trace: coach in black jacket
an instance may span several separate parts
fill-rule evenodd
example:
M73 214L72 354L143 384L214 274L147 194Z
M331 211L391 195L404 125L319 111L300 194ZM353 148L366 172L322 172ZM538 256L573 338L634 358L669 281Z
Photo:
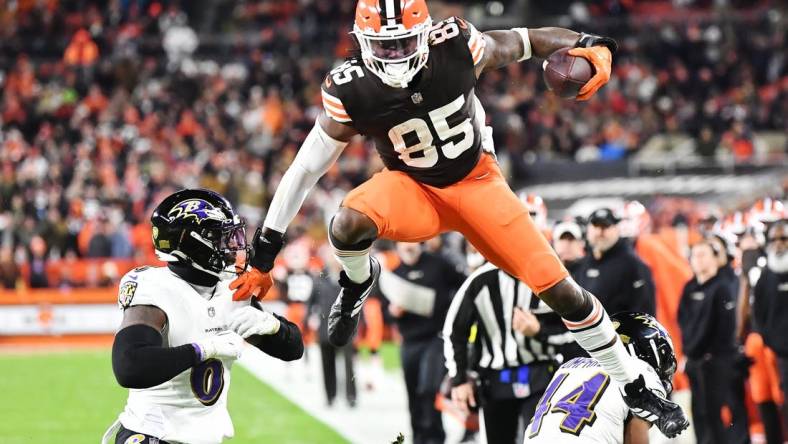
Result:
M753 315L755 329L760 332L765 342L777 355L782 389L784 393L788 394L788 219L782 219L769 228L767 240L767 266L762 269L761 274L753 290ZM784 424L788 424L788 401L782 407Z
M623 311L642 312L654 315L656 310L655 289L650 270L639 258L627 240L621 238L618 224L621 220L610 208L603 208L593 212L589 218L587 233L590 253L584 260L577 274L576 280L581 286L597 296L608 313L615 313Z
M691 250L690 263L695 276L685 286L679 306L678 317L685 354L687 358L686 369L692 392L692 408L697 444L708 444L729 443L729 432L721 421L720 412L728 394L732 376L732 368L737 350L735 337L736 323L736 299L726 278L718 272L717 256L720 252L715 243L705 240L694 245Z
M440 256L424 252L421 244L400 242L395 247L402 263L390 273L383 272L379 281L380 292L389 300L389 311L394 318L402 339L401 358L408 397L414 444L443 444L445 437L440 413L434 406L435 398L445 373L443 358L443 342L440 335L453 294L466 277L450 262ZM432 301L425 305L424 301Z

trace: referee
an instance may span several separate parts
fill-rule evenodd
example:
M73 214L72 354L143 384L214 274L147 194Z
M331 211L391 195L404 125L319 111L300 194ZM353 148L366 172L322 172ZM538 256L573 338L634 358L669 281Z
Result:
M582 354L558 315L532 293L526 285L487 262L468 277L452 301L443 329L445 359L452 386L452 401L463 409L477 406L473 383L468 373L473 370L479 374L482 428L489 443L503 444L522 443L524 431L533 414L538 401L550 380L558 362L565 358L570 358ZM469 337L475 324L476 330L473 354L469 349ZM469 359L471 354L479 359Z

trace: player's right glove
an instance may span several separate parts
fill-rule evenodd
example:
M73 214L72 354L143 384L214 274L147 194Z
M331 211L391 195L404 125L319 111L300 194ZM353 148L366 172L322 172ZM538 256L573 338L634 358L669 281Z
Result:
M575 48L569 51L569 55L586 58L593 65L595 73L593 77L582 87L578 93L577 100L588 100L603 86L609 81L612 69L612 56L617 50L618 46L616 41L611 38L592 34L582 33L575 45Z
M633 414L650 423L655 424L666 437L673 438L689 427L689 421L679 405L666 399L665 389L655 372L648 364L638 359L633 359L633 362L637 362L640 370L640 375L637 379L623 387L622 393L624 401L629 407Z
M279 320L272 314L263 310L250 306L246 306L235 310L230 314L230 319L229 328L237 333L244 338L254 335L271 335L276 334L279 330L281 325Z
M226 330L204 340L193 344L200 354L201 362L213 358L234 360L240 358L245 340L239 335L232 331Z
M273 280L270 274L275 259L284 244L284 234L267 228L263 229L258 227L253 238L253 244L249 264L253 267L249 270L243 271L237 278L230 283L230 289L234 291L232 300L237 301L248 299L253 296L259 299L263 299L273 285Z

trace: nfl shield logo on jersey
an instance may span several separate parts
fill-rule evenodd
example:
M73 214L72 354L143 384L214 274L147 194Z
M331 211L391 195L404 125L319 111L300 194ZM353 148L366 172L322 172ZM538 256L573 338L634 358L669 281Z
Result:
M423 101L423 97L421 93L417 92L411 96L411 98L414 104L419 104Z
M215 308L213 307L208 307L207 312L209 317L214 317L215 315Z

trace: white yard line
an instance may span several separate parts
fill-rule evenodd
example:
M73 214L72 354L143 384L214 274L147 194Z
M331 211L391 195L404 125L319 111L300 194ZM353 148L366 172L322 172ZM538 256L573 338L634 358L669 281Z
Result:
M299 361L286 363L270 357L251 347L247 347L238 363L272 388L353 443L366 444L387 444L393 442L399 433L408 435L410 431L407 403L407 397L403 379L401 373L385 373L382 386L373 391L366 390L363 386L365 365L356 365L357 381L357 404L355 408L351 408L346 404L341 361L337 363L339 380L336 400L331 408L327 407L323 385L319 347L312 346L307 349L308 357Z

